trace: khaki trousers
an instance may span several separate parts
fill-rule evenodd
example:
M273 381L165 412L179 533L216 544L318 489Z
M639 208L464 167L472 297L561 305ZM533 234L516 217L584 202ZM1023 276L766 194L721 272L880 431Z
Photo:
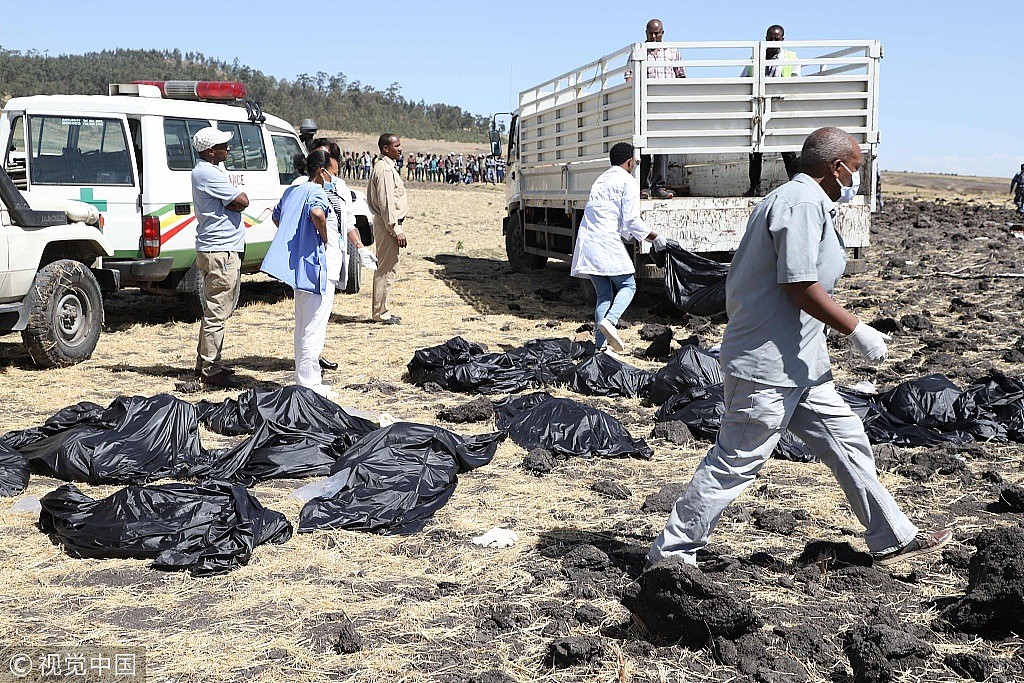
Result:
M374 274L373 281L372 304L372 320L384 320L391 316L388 307L388 297L397 279L397 266L399 262L400 250L395 237L391 234L380 220L375 215L373 223L374 240L376 245L376 253L378 260L377 269Z
M204 311L200 326L196 370L198 375L209 377L224 370L221 361L225 323L234 311L234 304L240 284L240 273L241 255L237 252L196 252L196 267L203 274L204 294Z

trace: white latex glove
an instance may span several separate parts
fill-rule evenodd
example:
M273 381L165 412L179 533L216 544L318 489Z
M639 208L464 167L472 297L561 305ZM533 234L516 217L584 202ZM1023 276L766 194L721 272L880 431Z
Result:
M519 540L518 535L513 531L497 527L494 528L482 535L473 538L471 542L476 545L489 548L504 548L509 547Z
M886 360L888 353L886 342L891 341L891 337L860 321L848 338L856 351L866 359L876 363L880 363Z
M357 249L357 251L360 261L362 267L373 271L377 271L377 257L370 251L368 247L364 246Z
M665 249L667 245L667 241L666 238L659 234L655 236L655 237L652 243L652 246L655 251L661 251Z

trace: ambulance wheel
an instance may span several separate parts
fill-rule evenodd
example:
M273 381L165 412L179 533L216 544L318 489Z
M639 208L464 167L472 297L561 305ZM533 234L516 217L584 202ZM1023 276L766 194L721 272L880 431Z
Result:
M29 310L29 320L22 334L23 343L35 364L41 368L62 367L72 365L90 358L95 349L102 330L104 312L101 291L93 274L84 264L74 260L62 259L46 265L37 274L25 303Z
M525 252L525 233L520 213L516 212L509 216L506 227L505 244L508 261L514 271L521 272L540 270L546 265L547 257Z

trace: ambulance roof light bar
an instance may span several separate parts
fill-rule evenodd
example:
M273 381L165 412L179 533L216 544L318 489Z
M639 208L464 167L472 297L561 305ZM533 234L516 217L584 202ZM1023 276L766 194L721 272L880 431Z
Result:
M247 94L247 89L244 83L235 81L172 81L136 80L131 83L138 85L150 85L159 88L163 97L170 99L201 100L214 100L227 101L244 100Z

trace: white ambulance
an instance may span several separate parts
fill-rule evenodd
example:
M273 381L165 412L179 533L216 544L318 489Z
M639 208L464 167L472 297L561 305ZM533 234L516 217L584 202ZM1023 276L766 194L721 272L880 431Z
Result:
M103 266L120 271L122 286L137 286L156 293L187 293L195 314L202 311L202 280L195 268L195 214L192 202L190 174L197 160L190 140L197 130L212 125L233 133L229 156L223 166L231 182L247 194L250 204L242 216L247 232L242 272L257 272L277 229L270 218L273 207L297 175L292 162L316 132L315 126L303 126L302 141L290 123L263 112L257 104L245 101L246 86L239 82L179 81L140 81L109 86L109 95L58 95L11 98L0 116L0 138L4 151L3 166L19 188L40 195L85 202L96 206L105 218L105 235L114 246L114 257L103 258ZM363 193L353 193L359 215L356 221L364 234L369 232L369 218ZM349 292L359 291L359 259L350 257Z

